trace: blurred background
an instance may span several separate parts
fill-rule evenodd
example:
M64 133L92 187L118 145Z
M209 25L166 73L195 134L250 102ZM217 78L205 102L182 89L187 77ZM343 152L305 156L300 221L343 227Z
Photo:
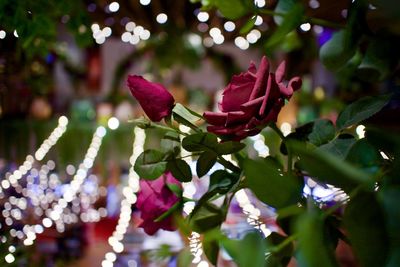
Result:
M278 125L284 133L290 133L292 129L316 118L327 118L335 121L338 113L345 105L363 96L390 93L398 94L399 80L400 10L396 1L313 0L301 1L240 1L137 0L93 1L1 0L0 5L0 121L1 227L0 262L16 266L113 266L101 263L106 258L116 266L174 266L185 257L177 253L186 245L178 233L161 232L152 238L136 227L140 221L134 207L128 212L129 222L117 232L118 244L108 238L113 235L123 213L124 188L129 185L133 141L136 136L129 121L144 114L137 102L132 98L126 84L127 74L142 75L147 79L164 84L177 101L198 112L216 109L222 90L234 75L246 70L251 60L258 65L262 55L268 55L273 71L283 59L288 63L286 77L300 75L304 84L279 115ZM387 108L370 121L394 131L399 131L399 101L393 100ZM276 136L267 132L251 141L247 152L264 155L279 149ZM239 204L235 202L227 224L233 237L249 229L245 216L237 208ZM140 134L145 148L168 146L159 140L162 133L153 130ZM260 207L263 219L272 230L276 228L271 211ZM191 197L204 191L205 183L199 180L188 188ZM329 197L331 193L319 188L320 197ZM273 145L265 146L265 137ZM74 189L74 182L83 185ZM227 255L224 264L230 266Z

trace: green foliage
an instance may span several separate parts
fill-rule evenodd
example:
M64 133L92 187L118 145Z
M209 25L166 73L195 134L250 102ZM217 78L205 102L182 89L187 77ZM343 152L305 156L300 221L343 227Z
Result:
M193 257L191 253L189 248L185 248L179 252L177 259L177 267L186 267L190 266L191 263L193 259Z
M211 1L218 9L222 14L225 17L229 19L237 19L247 14L251 11L252 5L249 4L250 1L242 0L232 0L228 1L222 0L211 0Z
M311 210L310 212L302 215L297 221L295 226L299 241L298 246L297 258L299 266L316 267L324 266L329 267L339 266L338 265L335 260L333 252L327 245L324 234L324 222L323 218L320 213L316 210Z
M204 234L204 238L202 242L203 249L205 254L210 262L214 265L217 265L217 263L219 252L219 246L218 242L214 236L214 232L212 230L211 232L207 232Z
M261 201L275 208L281 208L295 203L301 199L302 185L299 178L287 173L282 173L278 168L277 170L276 165L272 160L268 159L260 160L262 159L254 160L248 160L250 159L244 161L243 168L246 179L246 186L248 186Z
M360 193L353 197L346 208L344 216L344 224L348 232L350 241L362 265L366 267L372 267L385 266L386 258L388 250L388 244L387 235L384 227L385 223L382 209L374 194L370 193Z
M224 220L224 215L221 209L210 202L206 202L201 205L197 206L198 208L192 211L190 218L190 224L193 230L199 233L202 233L208 231L221 225Z
M302 21L302 14L304 13L304 9L303 5L299 4L294 4L291 8L285 15L282 22L277 29L268 40L265 45L265 48L268 49L275 46L281 42L286 36L300 25Z
M214 151L218 145L218 142L217 137L215 134L207 133L199 133L197 134L189 135L182 140L182 147L186 150L191 152L208 151Z
M54 48L56 41L59 24L62 16L66 15L70 16L66 26L75 37L80 45L87 45L92 44L90 28L90 21L84 3L72 1L50 1L42 0L34 1L22 0L17 3L12 1L0 1L0 8L1 12L0 17L0 21L2 21L2 28L11 34L16 29L19 37L17 43L30 58L37 55L41 56L45 55Z
M391 97L387 95L380 96L374 97L369 96L362 98L346 107L340 114L337 120L336 125L339 130L341 130L352 125L359 123L362 121L367 119L378 112L387 104Z
M358 169L354 165L344 161L333 155L321 150L312 150L302 145L292 143L291 148L295 154L300 157L298 164L303 170L307 171L310 176L316 177L321 181L337 186L347 191L354 188L357 185L363 185L371 189L374 181L372 176L362 170Z
M294 251L294 247L293 242L286 242L287 238L275 232L273 232L265 239L266 247L265 267L287 266L292 256Z
M239 267L246 267L250 266L257 267L265 267L265 257L266 245L263 239L259 233L255 232L249 232L244 238L239 240L226 239L221 239L220 243L230 256L232 257Z
M313 126L312 131L308 136L308 140L313 144L317 146L319 146L328 142L334 138L335 136L335 128L333 124L330 120L316 120Z
M320 58L324 65L331 69L336 70L340 68L345 64L352 58L356 51L357 47L357 43L354 43L355 40L348 40L350 34L343 30L337 31L339 32L334 33L332 38L321 47L320 52Z
M196 122L203 118L198 114L191 110L178 103L177 103L172 110L174 118L176 121L187 126L191 128L196 128Z
M378 150L377 150L365 139L361 139L354 144L350 149L348 154L346 158L347 161L352 163L359 168L364 170L372 174L376 173L379 169L383 162L383 160Z
M141 178L149 180L153 180L159 178L165 171L168 163L164 159L164 155L162 152L155 150L146 150L140 154L135 163L134 168L137 173Z
M241 28L240 30L240 34L246 34L254 27L255 23L255 22L257 18L258 17L254 16L248 20Z
M216 163L217 159L217 154L211 151L204 151L199 157L197 162L196 169L196 170L198 177L201 177L208 173L208 172L213 166Z
M166 168L167 170L171 171L172 175L177 179L182 182L190 182L192 179L192 173L190 167L187 162L181 159L172 159L168 161Z
M328 143L323 145L319 147L318 148L317 150L325 152L330 154L340 159L344 160L347 156L348 153L352 146L356 141L354 137L350 135L342 135Z
M234 141L226 141L222 143L219 143L216 149L217 154L222 155L233 154L238 152L244 148L246 144Z

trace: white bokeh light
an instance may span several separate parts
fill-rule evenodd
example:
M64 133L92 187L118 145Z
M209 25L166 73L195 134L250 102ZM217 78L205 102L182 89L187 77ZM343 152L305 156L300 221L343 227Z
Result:
M108 127L112 130L114 130L118 128L120 123L118 119L114 117L111 117L108 121Z
M161 13L157 15L156 20L159 24L165 24L167 22L168 18L168 17L165 13Z
M235 30L236 27L234 22L230 21L228 21L224 23L224 28L227 32L231 32Z
M119 10L120 6L118 2L112 2L108 7L111 13L112 12L117 12Z

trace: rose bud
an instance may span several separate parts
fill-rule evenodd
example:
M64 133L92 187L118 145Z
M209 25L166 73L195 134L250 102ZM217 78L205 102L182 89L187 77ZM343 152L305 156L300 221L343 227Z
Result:
M170 115L172 111L174 104L174 98L163 85L157 83L153 83L148 81L141 76L133 75L128 76L127 84L132 94L140 104L142 108L152 122L157 122Z
M252 61L247 72L233 76L231 82L224 88L222 101L218 104L221 112L205 112L203 115L208 124L207 131L220 135L223 139L240 140L246 137L258 134L263 126L271 122L276 122L279 113L286 100L290 99L294 91L300 88L302 83L300 77L294 77L286 85L283 80L285 71L285 61L280 64L275 73L271 73L269 64L266 57L263 56L258 71Z
M154 221L166 212L181 199L173 192L169 188L166 184L175 184L181 187L180 182L175 179L169 171L157 179L155 180L140 180L140 191L139 191L136 205L141 213L141 217L143 221L138 227L142 227L147 234L152 235L160 229L171 231L177 230L173 223L173 216L171 215L158 222Z

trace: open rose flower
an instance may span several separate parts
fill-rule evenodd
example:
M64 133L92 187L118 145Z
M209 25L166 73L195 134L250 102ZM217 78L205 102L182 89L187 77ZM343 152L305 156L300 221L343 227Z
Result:
M127 82L129 88L132 94L137 100L147 115L152 121L157 122L170 115L172 111L174 104L174 98L163 85L157 83L153 83L148 81L141 76L133 75L129 75Z
M178 196L168 188L167 184L175 184L181 187L180 182L175 179L169 171L157 179L152 181L146 180L140 180L140 191L138 192L137 207L141 213L141 217L143 221L140 225L148 235L152 235L160 229L172 231L176 229L173 223L173 216L169 216L159 222L155 222L155 220L166 212L180 200Z
M222 101L218 104L221 112L205 112L203 115L207 122L212 125L206 127L208 131L224 137L225 139L240 140L248 136L255 135L261 131L261 126L265 125L271 122L276 122L279 113L286 99L290 99L294 91L300 88L302 83L300 77L294 77L287 84L283 81L285 70L285 61L280 64L275 73L271 73L269 64L266 57L264 56L257 71L253 61L247 72L234 76L229 84L224 88Z

